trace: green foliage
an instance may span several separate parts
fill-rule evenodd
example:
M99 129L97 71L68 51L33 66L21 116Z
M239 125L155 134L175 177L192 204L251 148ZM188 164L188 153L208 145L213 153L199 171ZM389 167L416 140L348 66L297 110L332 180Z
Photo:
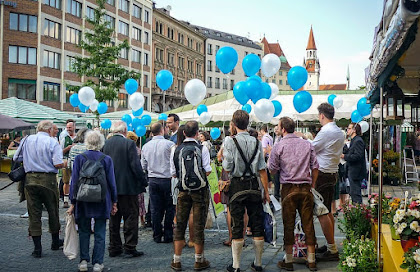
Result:
M418 245L409 249L409 251L404 253L404 260L400 267L404 269L407 269L407 272L416 272L420 271L420 246Z
M351 238L357 239L363 236L366 237L370 237L371 223L371 212L370 207L362 204L357 204L355 205L351 204L347 204L342 206L343 214L344 215L343 219L339 219L339 228L341 232L345 233L348 239L353 239Z
M105 10L104 6L105 0L97 0L98 8L94 10L95 15L93 20L86 17L86 21L93 26L93 30L86 29L81 40L79 47L85 50L85 57L76 57L75 63L72 63L72 70L80 76L85 76L85 85L92 87L96 95L96 99L100 102L108 100L113 100L117 98L119 89L128 78L140 79L140 74L133 71L129 71L121 65L116 62L122 49L129 50L130 47L127 40L119 44L115 44L114 39L114 29L112 29L109 22L105 21Z
M372 271L378 271L378 266L376 252L375 244L374 240L366 239L362 236L361 238L357 238L353 237L349 240L343 240L343 251L340 255L340 261L338 266L341 271L349 272Z

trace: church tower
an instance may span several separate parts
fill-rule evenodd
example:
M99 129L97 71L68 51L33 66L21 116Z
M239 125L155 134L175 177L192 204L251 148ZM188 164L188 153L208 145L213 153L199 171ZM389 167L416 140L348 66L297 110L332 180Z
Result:
M317 50L313 33L312 26L311 27L308 42L306 50L306 57L305 66L308 73L308 79L304 87L304 90L319 90L319 86L320 68L319 61L317 57Z

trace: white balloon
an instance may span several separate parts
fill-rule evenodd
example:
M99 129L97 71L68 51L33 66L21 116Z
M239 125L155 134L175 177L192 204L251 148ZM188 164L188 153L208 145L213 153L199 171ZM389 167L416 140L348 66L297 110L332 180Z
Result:
M273 103L270 100L266 99L261 99L255 104L254 111L254 112L257 118L264 123L268 123L272 120L275 110Z
M339 109L343 104L343 99L342 97L338 97L338 96L334 98L333 103L333 104L336 109Z
M79 90L78 95L79 101L84 105L89 107L95 99L95 94L94 90L90 87L88 86L84 86Z
M201 124L205 125L210 122L211 116L212 115L208 112L202 112L199 117L199 120Z
M361 121L362 122L359 122L360 127L361 125L361 129L362 133L364 133L368 131L369 129L369 123L366 121Z
M144 97L141 93L137 92L133 93L135 94L130 95L129 100L129 106L130 106L132 110L136 111L143 107L144 103Z
M197 79L193 79L189 81L188 81L185 87L184 93L186 98L190 103L191 104L195 106L197 105L205 98L206 94L206 87L204 83L201 80Z
M357 105L353 105L355 106L352 106L351 111L352 112L356 110L357 110Z
M281 63L280 59L277 55L273 54L268 54L264 56L261 63L261 70L263 74L267 77L270 77L276 74L280 68L281 67Z
M269 83L269 85L271 89L271 93L270 100L274 99L278 94L279 90L278 86L274 83Z
M89 107L92 112L96 111L99 103L95 98L94 100Z

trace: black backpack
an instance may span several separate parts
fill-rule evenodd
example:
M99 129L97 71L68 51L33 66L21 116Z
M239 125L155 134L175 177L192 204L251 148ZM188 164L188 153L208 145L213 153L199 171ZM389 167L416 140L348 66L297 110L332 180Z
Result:
M77 194L75 199L78 201L87 202L104 202L106 198L107 190L107 180L105 170L101 162L105 157L103 154L97 161L89 159L85 154L80 154L87 159L83 164L79 172L79 179L77 185Z
M203 146L193 142L189 143L186 143L181 146L178 154L179 184L180 188L184 190L198 190L208 185L206 175L202 163L202 148Z

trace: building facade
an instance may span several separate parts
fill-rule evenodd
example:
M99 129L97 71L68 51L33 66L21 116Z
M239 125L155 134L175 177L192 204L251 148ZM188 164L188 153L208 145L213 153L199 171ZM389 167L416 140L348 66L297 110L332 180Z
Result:
M261 46L264 51L264 56L271 53L277 55L281 61L281 65L279 70L273 77L267 78L261 73L262 80L268 83L274 83L278 86L279 90L292 90L287 80L287 74L291 67L287 60L287 59L279 43L269 43L265 37L261 40Z
M70 92L66 86L81 86L85 80L72 72L71 64L75 56L85 56L84 50L77 46L82 38L84 32L91 28L85 18L94 16L94 10L97 6L95 0L19 0L15 6L1 5L0 15L1 19L0 31L0 60L2 67L0 74L2 81L0 85L0 98L15 97L28 100L62 110L74 110L69 102ZM151 0L106 0L106 14L105 18L115 30L113 39L117 43L128 40L131 48L121 53L118 62L128 69L133 69L142 74L139 91L145 95L145 110L151 110L151 63L152 20L153 4ZM128 108L128 94L121 88L117 101L107 101L111 111Z
M153 20L153 58L152 111L157 112L163 112L188 104L184 94L184 88L186 83L190 80L196 78L204 81L204 65L205 61L204 50L205 41L206 37L200 33L195 31L185 23L170 16L170 10L162 8L155 8ZM167 91L163 91L156 85L156 76L159 71L164 69L168 70L172 73L174 80L172 85Z
M208 96L213 96L233 89L235 84L240 81L246 80L246 76L242 68L242 61L245 56L252 53L262 58L263 52L262 48L257 44L248 38L211 29L195 25L189 24L194 30L201 33L206 36L205 49L205 81ZM216 67L216 55L218 50L224 46L229 46L235 49L238 54L238 63L231 73L225 75Z

